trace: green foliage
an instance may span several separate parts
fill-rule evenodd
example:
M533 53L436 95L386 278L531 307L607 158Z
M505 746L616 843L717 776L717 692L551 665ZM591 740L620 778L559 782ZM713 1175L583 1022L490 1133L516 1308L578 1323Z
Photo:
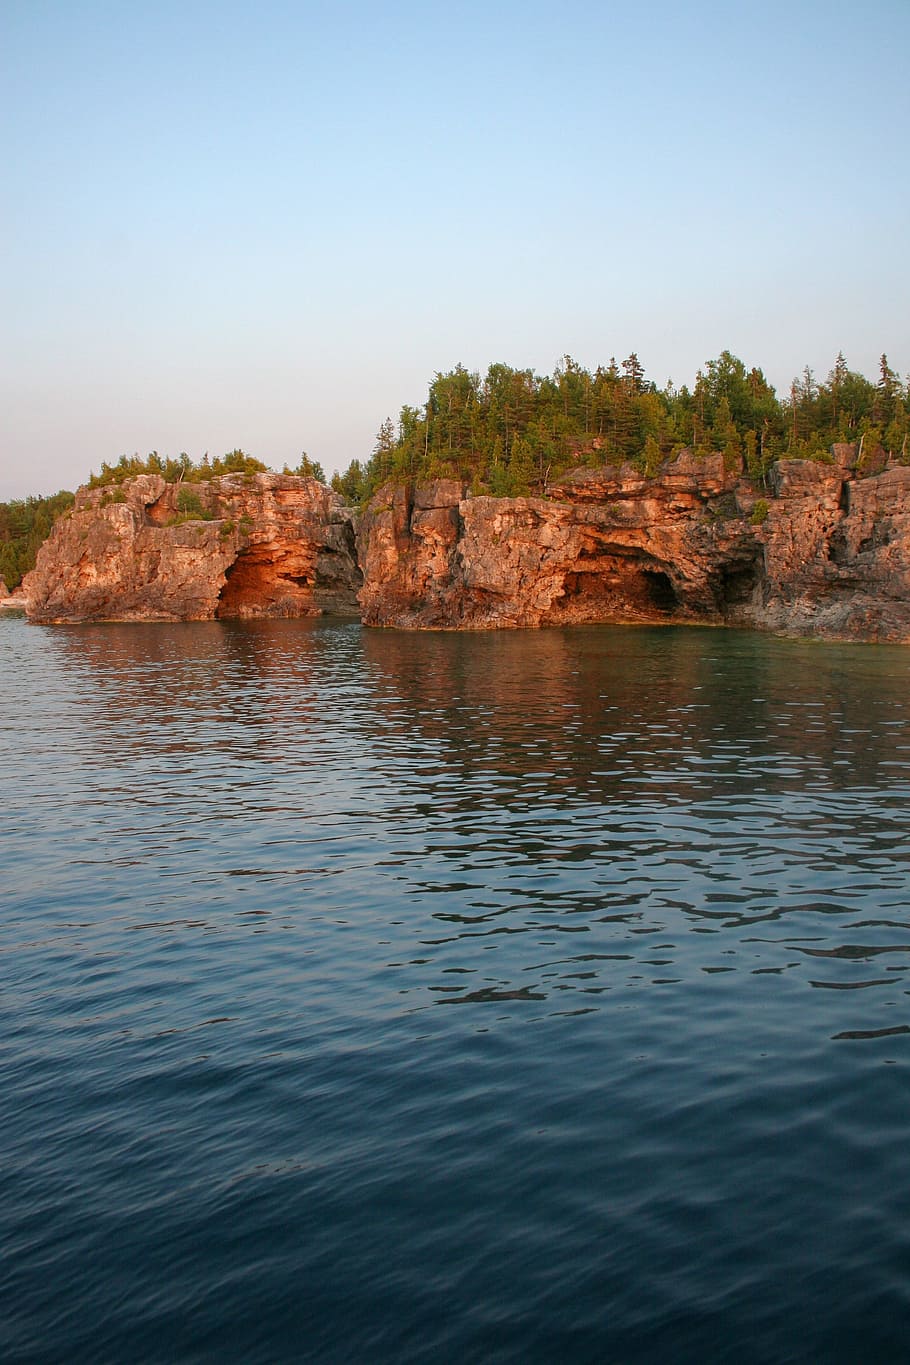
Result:
M176 458L160 456L156 450L145 457L123 455L115 465L102 463L100 472L91 474L87 485L92 488L121 484L127 479L143 474L156 474L171 482L200 482L226 474L250 474L267 471L266 464L238 449L210 461L207 452L199 462L194 462L185 452Z
M203 505L197 492L189 487L181 486L178 491L177 498L178 522L194 520L212 520L212 514Z
M842 354L824 383L807 368L780 400L759 367L749 368L727 350L698 372L693 388L658 387L646 378L643 366L634 352L619 366L615 359L591 372L564 355L550 377L494 363L483 377L460 366L434 377L423 406L402 408L397 425L388 417L381 425L369 459L355 461L331 483L349 502L364 504L385 481L458 477L474 490L502 495L545 494L549 484L569 466L632 463L643 472L656 473L663 461L688 448L698 454L721 451L730 470L744 465L751 479L762 481L773 462L784 455L828 461L834 441L857 441L873 425L886 452L910 461L910 391L882 357L877 386L849 369Z
M368 495L367 488L366 474L363 466L359 460L354 459L344 473L335 473L331 480L331 487L344 498L349 505L356 505L364 503Z
M324 484L327 480L324 471L320 463L311 459L304 450L298 465L292 470L286 463L282 469L285 475L313 478Z
M658 442L654 436L649 434L646 438L641 460L643 471L649 478L655 476L658 472L663 460L662 453Z
M54 522L72 506L74 499L73 493L63 490L49 497L29 497L0 504L0 573L10 590L17 588L23 576L33 568L38 549L49 533Z
M762 525L767 518L769 511L769 503L764 499L759 499L754 503L750 519L750 524L757 526Z

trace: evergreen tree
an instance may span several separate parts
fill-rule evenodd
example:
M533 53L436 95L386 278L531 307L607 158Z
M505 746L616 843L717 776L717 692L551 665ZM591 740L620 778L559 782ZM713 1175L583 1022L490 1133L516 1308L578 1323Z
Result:
M55 521L73 505L74 494L64 489L49 497L32 496L0 504L0 574L11 591L18 587L24 575L34 567L37 551L50 532Z

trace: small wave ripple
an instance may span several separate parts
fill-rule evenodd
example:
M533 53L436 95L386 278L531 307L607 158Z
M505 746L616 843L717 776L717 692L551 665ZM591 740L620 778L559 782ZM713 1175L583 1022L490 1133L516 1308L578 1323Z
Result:
M0 1354L8 1360L427 1360L846 1360L898 1358L908 1319L907 1243L910 912L910 657L901 649L811 645L715 631L608 629L474 636L366 632L352 623L231 623L43 629L0 621L0 753L6 794L0 892L0 1239Z

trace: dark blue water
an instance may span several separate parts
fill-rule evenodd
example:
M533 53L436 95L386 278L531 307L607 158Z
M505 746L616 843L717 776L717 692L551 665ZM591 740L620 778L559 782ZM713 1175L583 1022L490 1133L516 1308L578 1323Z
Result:
M462 636L365 632L357 624L235 623L42 629L0 619L2 813L0 844L0 1356L5 1361L873 1361L905 1358L910 1316L910 650L796 643L722 631L614 629Z

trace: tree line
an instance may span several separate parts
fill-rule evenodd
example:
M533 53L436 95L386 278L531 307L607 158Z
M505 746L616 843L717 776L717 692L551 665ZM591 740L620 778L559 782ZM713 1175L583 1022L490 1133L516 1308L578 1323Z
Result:
M10 591L18 587L22 578L34 565L38 549L48 535L55 520L73 504L74 494L64 490L48 497L32 496L23 499L0 503L0 574Z
M631 464L649 475L684 448L698 454L721 451L733 465L741 460L751 478L762 479L772 463L782 457L828 460L832 443L857 442L868 461L880 450L904 461L910 460L910 380L903 383L882 354L876 383L849 368L842 352L824 381L807 368L780 399L760 368L748 368L728 350L699 370L693 387L656 386L634 352L620 366L613 360L591 372L566 355L550 377L500 364L491 365L483 378L460 365L447 373L437 373L422 407L403 406L396 424L388 417L379 430L371 456L332 478L332 485L351 502L364 502L386 480L455 477L468 481L475 491L507 496L545 490L549 480L574 465Z
M248 475L270 470L266 464L238 448L220 457L210 458L208 452L197 462L183 451L178 457L161 456L156 450L144 457L122 455L116 464L101 463L100 472L89 475L88 486L94 488L120 484L126 480L141 474L157 474L169 482L202 482L220 476L232 474ZM283 473L317 478L322 482L326 482L323 468L303 451L300 463L293 469L285 464Z

